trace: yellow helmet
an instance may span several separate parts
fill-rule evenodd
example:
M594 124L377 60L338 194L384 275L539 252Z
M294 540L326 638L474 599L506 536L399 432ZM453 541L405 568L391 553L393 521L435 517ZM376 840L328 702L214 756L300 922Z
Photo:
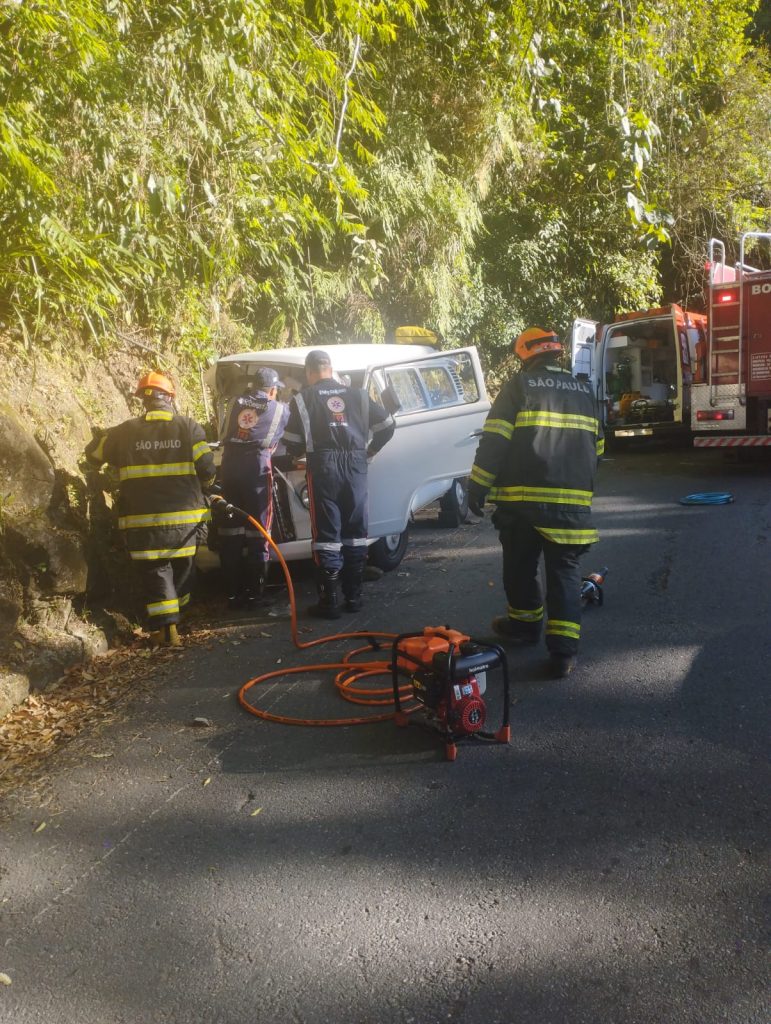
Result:
M562 346L556 333L552 331L546 331L537 327L533 327L522 332L516 339L513 346L514 352L523 362L536 356L551 351L562 351Z

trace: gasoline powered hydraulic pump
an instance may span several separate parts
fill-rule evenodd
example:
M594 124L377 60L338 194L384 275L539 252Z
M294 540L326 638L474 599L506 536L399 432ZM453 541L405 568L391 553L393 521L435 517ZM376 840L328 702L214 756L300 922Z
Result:
M505 653L501 647L475 640L467 635L445 627L426 627L421 633L400 634L393 642L391 661L396 725L406 726L416 705L424 723L444 737L446 758L454 761L457 755L457 743L461 740L481 740L498 743L508 743L510 739L509 710L509 679ZM487 709L485 700L488 672L501 670L503 685L503 707L501 724L496 731L486 731ZM402 708L399 691L399 676L409 678L415 705L410 711Z

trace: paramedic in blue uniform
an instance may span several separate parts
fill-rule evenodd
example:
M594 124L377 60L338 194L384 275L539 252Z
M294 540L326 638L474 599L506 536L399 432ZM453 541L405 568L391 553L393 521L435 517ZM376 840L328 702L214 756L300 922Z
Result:
M305 359L307 386L292 399L284 441L288 452L296 457L305 453L312 528L312 549L317 568L318 604L311 609L312 614L331 619L339 617L338 579L341 583L346 612L355 612L360 609L363 577L367 554L368 510L367 463L393 436L395 425L392 417L362 389L345 385L335 380L330 356L322 350L312 350Z
M537 644L544 624L544 604L538 579L539 556L544 555L546 582L545 642L550 655L552 676L566 677L576 663L580 637L580 556L599 538L591 517L595 473L605 442L591 385L577 379L561 367L562 345L554 332L532 327L519 335L513 347L523 366L501 389L485 422L469 483L469 508L480 516L486 499L497 505L492 520L498 532L503 554L503 583L508 605L507 614L495 618L492 625L496 634L516 644Z
M235 399L230 414L224 441L220 477L223 496L227 501L251 516L270 534L273 512L272 489L272 456L281 438L289 416L288 406L277 400L277 391L284 386L275 370L268 367L259 367L244 395ZM270 555L268 540L247 520L229 516L222 519L219 527L220 555L230 608L261 601L264 596L266 570Z

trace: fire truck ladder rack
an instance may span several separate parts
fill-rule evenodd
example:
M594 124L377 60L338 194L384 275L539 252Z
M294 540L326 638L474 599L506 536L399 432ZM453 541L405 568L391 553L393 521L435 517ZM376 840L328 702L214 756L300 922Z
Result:
M718 400L718 388L721 383L736 384L739 403L745 406L747 402L747 383L744 377L744 354L746 323L745 294L744 286L746 277L762 272L745 262L745 248L748 240L753 239L771 243L771 232L745 232L740 239L739 263L729 272L736 277L729 283L725 259L725 247L723 242L717 239L709 239L710 276L709 281L709 356L708 377L710 405L714 407ZM737 300L723 301L724 293L720 300L715 301L716 290L724 289L728 283L737 288ZM737 356L737 370L718 370L720 356ZM718 310L736 308L736 319L719 316ZM716 327L716 319L722 320Z
M714 407L717 403L717 388L721 381L718 378L737 377L739 400L743 406L747 401L742 380L742 307L743 291L742 266L738 268L737 280L738 288L738 300L727 303L723 302L715 302L715 280L717 266L721 269L719 284L725 285L726 278L725 247L723 242L715 238L709 240L709 260L710 264L709 293L710 308L709 325L709 358L708 369L709 399L710 405ZM736 322L715 326L716 310L734 306L739 308ZM719 357L725 355L736 355L738 359L737 371L720 371L716 369ZM735 343L737 347L724 348L726 343ZM743 238L742 240L742 264L743 266Z

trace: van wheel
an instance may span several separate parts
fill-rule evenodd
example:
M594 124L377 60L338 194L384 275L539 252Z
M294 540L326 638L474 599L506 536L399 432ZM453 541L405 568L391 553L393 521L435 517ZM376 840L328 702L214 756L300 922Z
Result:
M379 539L369 547L368 562L386 572L392 571L399 565L403 558L408 545L408 530L406 529L401 533L388 535Z
M468 478L459 478L454 480L452 486L440 499L440 511L438 519L439 525L448 528L456 527L465 522L468 514Z

